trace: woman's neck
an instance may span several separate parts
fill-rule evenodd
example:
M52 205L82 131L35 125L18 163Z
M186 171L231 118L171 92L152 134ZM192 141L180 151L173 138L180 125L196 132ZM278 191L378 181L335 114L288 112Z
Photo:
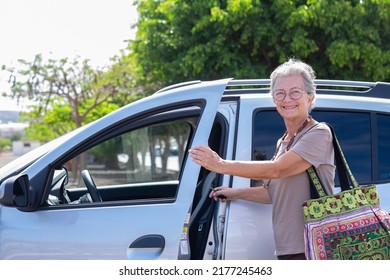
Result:
M284 140L288 140L292 138L302 130L310 123L311 119L311 118L308 114L307 116L290 120L285 120L285 122L286 130L287 134Z

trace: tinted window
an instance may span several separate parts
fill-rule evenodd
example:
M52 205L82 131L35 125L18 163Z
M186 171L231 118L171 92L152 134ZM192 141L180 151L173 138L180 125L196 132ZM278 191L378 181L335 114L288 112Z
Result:
M335 131L349 165L354 175L359 182L363 183L371 181L371 140L370 135L371 131L370 124L370 113L340 112L318 111L313 111L312 114L317 121L326 122L332 125ZM276 111L260 111L256 113L254 120L253 147L254 153L261 153L267 159L271 159L273 155L277 141L285 131L284 121Z
M283 120L279 114L275 111L259 111L255 116L254 125L253 142L253 146L254 150L253 159L256 159L256 157L265 159L270 160L274 153L276 147L276 143L278 139L282 136L285 131L285 128Z
M386 180L390 179L390 128L390 116L386 115L377 115L378 127L378 180Z
M371 182L371 136L370 113L344 112L313 111L312 116L318 121L330 123L334 129L350 168L355 177L359 183Z

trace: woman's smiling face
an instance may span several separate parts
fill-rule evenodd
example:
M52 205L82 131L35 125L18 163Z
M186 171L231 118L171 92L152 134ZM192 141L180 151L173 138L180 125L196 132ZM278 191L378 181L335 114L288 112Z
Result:
M278 91L283 91L287 93L284 99L279 101L274 98L274 102L279 113L283 118L287 119L291 119L302 118L302 116L307 116L312 102L314 98L310 98L304 88L303 79L301 75L292 75L290 76L286 76L278 77L275 83L273 94ZM302 95L299 99L295 99L291 98L290 93L295 90L303 91Z

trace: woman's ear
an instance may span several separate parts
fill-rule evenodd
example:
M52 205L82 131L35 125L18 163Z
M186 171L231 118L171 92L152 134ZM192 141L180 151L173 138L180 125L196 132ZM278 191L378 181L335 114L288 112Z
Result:
M311 105L313 104L315 99L315 95L311 95L313 96L310 96L308 102L309 106L313 106Z

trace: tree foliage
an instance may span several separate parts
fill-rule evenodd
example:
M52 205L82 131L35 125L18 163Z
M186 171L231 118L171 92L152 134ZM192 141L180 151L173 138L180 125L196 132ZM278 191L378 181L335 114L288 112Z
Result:
M106 70L101 77L104 78L105 84L109 84L117 93L113 98L112 102L116 104L120 107L132 102L145 96L145 86L140 86L136 74L136 68L134 57L131 55L126 54L125 50L122 50L120 55L111 57L112 63Z
M10 150L12 145L11 140L12 139L4 138L0 137L0 153L6 150Z
M297 1L285 0L199 0L195 1L175 0L137 0L139 15L136 39L130 42L129 48L137 64L139 80L146 84L160 86L195 79L213 79L230 77L239 78L267 78L274 68L289 57L294 57L307 61L315 68L318 78L329 79L375 80L390 81L390 0L346 1L318 0Z
M70 115L76 126L80 127L89 112L114 96L117 92L113 86L104 79L102 79L103 73L93 69L89 64L88 60L80 60L76 58L72 60L66 58L58 60L51 59L44 61L41 55L36 55L34 61L30 62L23 60L18 60L22 64L22 68L15 70L9 69L13 74L13 82L11 87L14 97L20 98L23 97L28 98L34 102L38 112L46 112L46 109L52 109L54 105L68 104L70 107Z
M11 72L12 90L12 98L28 98L34 102L29 111L23 113L23 118L31 123L26 132L30 139L48 141L100 117L116 109L123 104L117 104L117 98L121 93L123 102L127 99L123 89L124 82L119 73L112 77L112 71L91 68L88 60L73 59L65 58L58 60L50 59L45 61L41 55L36 55L34 60L30 62L23 60L19 60L21 67L17 68L7 68ZM121 63L117 63L116 68L120 67Z
M71 107L65 102L60 101L56 99L52 99L48 108L44 112L37 106L31 106L29 111L21 113L21 119L31 124L24 130L29 139L37 140L43 143L47 142L57 137L73 130L77 127L72 117L71 111ZM93 121L113 111L118 108L118 105L110 101L106 101L96 107L87 114L83 120L82 125ZM79 105L79 111L81 112L85 111L90 107L93 100L90 99Z

